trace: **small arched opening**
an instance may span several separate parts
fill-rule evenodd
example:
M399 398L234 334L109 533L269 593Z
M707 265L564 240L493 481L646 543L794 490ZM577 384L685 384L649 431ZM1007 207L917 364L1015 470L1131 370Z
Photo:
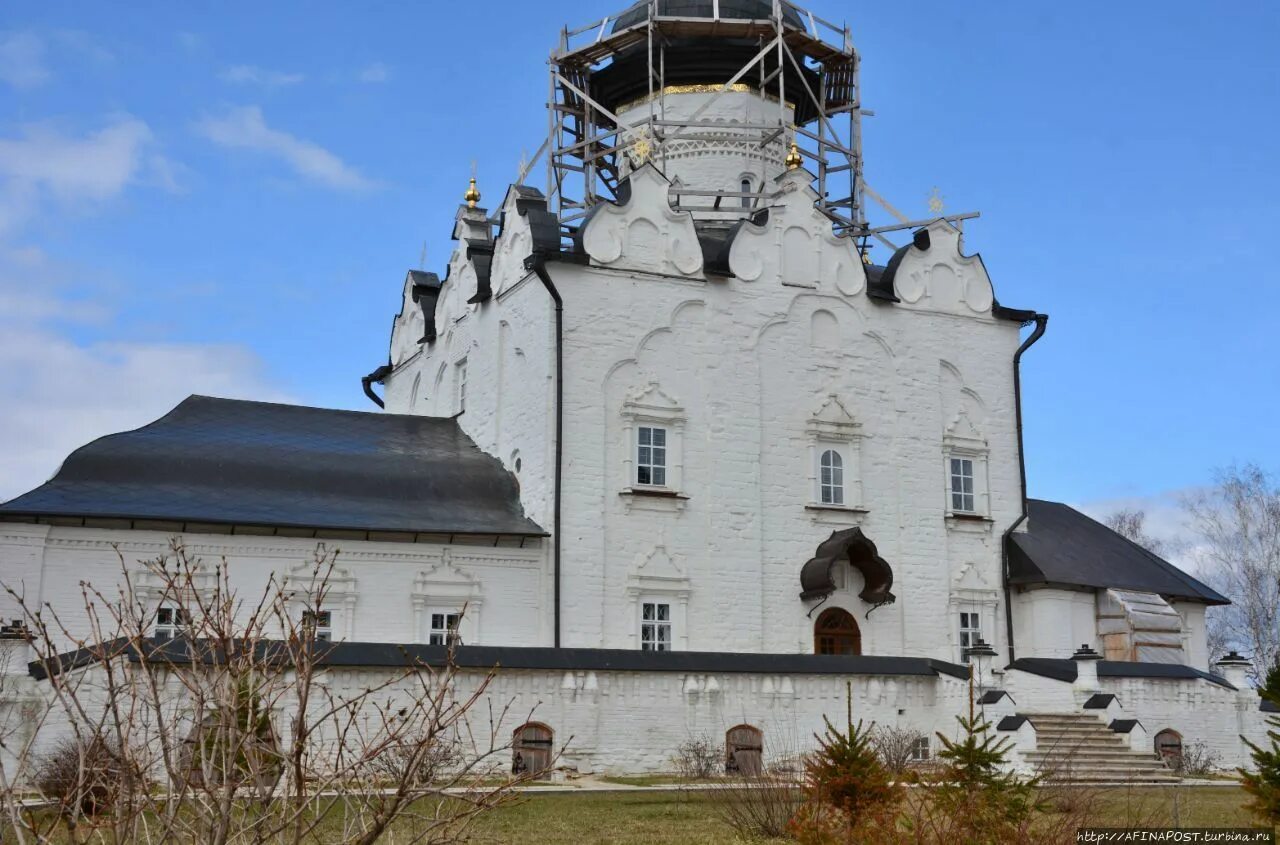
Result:
M829 608L820 614L814 626L814 654L831 655L860 655L862 651L860 630L852 614L841 608Z
M547 775L551 767L553 755L553 730L545 724L532 722L521 726L514 731L512 747L513 760L512 773L516 775L524 775L531 778L541 778Z
M1159 757L1175 770L1180 767L1181 760L1183 753L1183 742L1180 733L1172 729L1164 729L1155 734L1154 741L1154 748Z
M730 728L726 733L725 746L726 754L725 769L726 773L747 776L759 776L763 770L763 732L752 725L742 724Z

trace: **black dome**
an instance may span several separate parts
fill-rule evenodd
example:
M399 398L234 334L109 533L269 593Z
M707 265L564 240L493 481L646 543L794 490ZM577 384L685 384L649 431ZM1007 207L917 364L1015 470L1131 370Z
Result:
M721 19L766 20L772 17L773 3L769 0L719 0L719 13ZM713 18L714 0L658 0L657 15L693 18ZM643 22L648 18L648 0L640 0L616 18L612 30L616 32ZM793 8L784 5L783 16L784 24L804 29L803 21Z
M665 81L666 85L724 84L758 53L761 45L757 38L716 35L694 35L669 38L665 43ZM621 50L609 65L593 73L591 81L592 95L607 108L616 111L622 104L635 101L649 91L647 48L645 44L635 44ZM788 99L796 105L795 121L801 126L817 118L816 111L804 93L803 77L812 91L819 91L820 81L817 72L807 66L801 73L785 62L782 70ZM772 0L719 0L720 20L769 20L773 10ZM657 15L690 18L713 18L714 0L658 0ZM615 19L613 30L617 32L642 24L648 19L648 1L640 0ZM784 26L803 30L803 22L793 9L784 6ZM771 52L760 60L764 75L772 75L777 68L778 57ZM774 76L765 87L767 93L777 97L779 91L778 77ZM759 75L753 71L743 82L750 85Z

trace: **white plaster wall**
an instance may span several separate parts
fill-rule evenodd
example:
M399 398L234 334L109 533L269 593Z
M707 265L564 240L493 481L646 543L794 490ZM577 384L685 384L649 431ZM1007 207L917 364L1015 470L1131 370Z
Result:
M681 137L666 140L659 148L645 125L650 117L650 105L644 102L619 112L623 124L636 126L624 136L629 139L643 138L652 148L652 161L672 180L694 189L740 192L743 177L751 178L753 191L759 191L783 171L791 134L785 131L762 148L758 141L766 130L741 128L745 124L791 127L794 122L793 109L756 93L732 91L717 95L703 92L668 93L663 100L664 111L654 105L654 118L669 120L688 120L702 108L697 120L711 122L716 126L680 129ZM688 198L684 201L693 205L710 205L713 198ZM724 204L738 207L740 203L731 199ZM672 133L668 126L663 132Z
M924 298L905 306L876 305L865 297L862 266L847 241L831 237L829 221L818 219L805 175L794 170L781 178L768 223L740 236L731 255L735 278L708 278L700 272L636 272L637 265L663 266L662 241L630 240L623 233L645 218L667 227L666 195L646 176L620 214L598 215L584 234L593 266L553 265L566 305L566 457L564 531L566 644L626 648L635 645L636 606L626 587L659 549L672 561L667 577L687 587L687 647L695 650L812 651L811 607L798 600L800 568L832 530L859 524L894 569L898 604L873 612L855 596L863 588L858 574L830 601L850 607L862 628L864 652L958 658L951 598L954 580L971 571L990 601L988 640L1002 648L1002 611L998 605L1000 532L1016 518L1020 506L1011 358L1019 342L1018 326L953 297ZM834 393L861 424L863 513L812 510L809 420ZM630 447L622 408L635 398L676 407L683 420L681 501L625 496ZM944 439L963 413L989 451L983 484L990 520L963 521L946 518ZM973 288L980 268L941 239L928 256ZM623 248L592 252L591 244L610 241L595 226L618 232Z
M583 772L624 774L674 770L673 755L682 743L693 737L706 737L722 749L727 729L747 723L763 731L765 763L783 763L815 747L814 734L823 732L823 716L843 725L850 700L854 720L913 729L932 737L939 731L954 737L957 727L955 717L967 707L967 686L952 677L905 676L769 675L764 674L521 670L499 669L470 714L471 731L480 745L487 745L491 718L501 719L496 732L500 743L509 743L514 730L529 720L551 727L556 749L565 748L559 765ZM20 715L23 707L38 707L49 693L48 684L17 675L8 677L0 701L0 722ZM385 677L378 671L341 666L327 671L326 685L334 694L355 693ZM53 716L39 732L36 747L41 749L67 734L65 719L55 705ZM469 697L485 677L479 671L465 670L456 676L455 698ZM290 714L285 708L273 710L272 718L286 740ZM89 700L100 684L91 675L81 687ZM402 684L388 692L386 697L413 694L412 684ZM510 767L510 750L494 758L498 768Z
M123 583L121 557L136 584L143 582L141 561L156 559L166 552L173 535L182 540L188 552L210 568L225 563L233 588L249 607L262 595L273 572L280 579L297 568L290 582L301 588L319 542L338 554L328 609L334 611L334 639L381 642L424 642L425 634L414 611L414 593L439 598L433 606L451 606L469 600L468 619L463 628L463 641L473 644L531 644L529 632L538 630L542 615L546 554L540 542L521 548L486 545L455 545L200 534L188 534L0 523L0 582L51 607L71 632L84 636L89 634L81 581L112 597ZM0 619L21 616L10 597L0 597ZM38 567L25 563L38 554ZM340 593L355 593L350 604Z
M1174 607L1182 617L1184 630L1184 648L1186 652L1188 665L1204 670L1210 670L1207 642L1206 615L1206 606L1200 603L1188 602L1173 602Z
M1097 635L1096 608L1096 595L1094 591L1078 591L1048 588L1039 588L1014 592L1013 611L1016 652L1016 657L1069 658L1083 643L1101 652L1101 645Z
M1266 734L1265 715L1258 710L1259 699L1254 689L1233 690L1205 680L1175 680L1105 677L1100 679L1098 691L1115 694L1120 703L1121 717L1139 719L1153 743L1156 732L1170 727L1182 735L1184 744L1203 743L1219 756L1219 765L1225 768L1250 765L1248 749L1239 737L1244 736L1255 742L1264 741ZM1072 684L1017 670L1006 670L1001 686L1013 696L1019 713L1050 712L1078 712L1087 692L1074 689Z

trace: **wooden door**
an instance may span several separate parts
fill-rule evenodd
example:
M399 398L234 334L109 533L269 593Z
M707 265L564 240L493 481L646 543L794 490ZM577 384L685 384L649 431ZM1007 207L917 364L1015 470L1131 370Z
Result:
M752 777L759 776L763 771L762 755L763 749L763 736L761 730L749 725L740 725L729 729L726 734L726 773Z
M512 770L513 774L526 774L536 778L545 776L551 766L553 754L553 732L548 726L538 723L528 723L515 731L513 742L513 761Z

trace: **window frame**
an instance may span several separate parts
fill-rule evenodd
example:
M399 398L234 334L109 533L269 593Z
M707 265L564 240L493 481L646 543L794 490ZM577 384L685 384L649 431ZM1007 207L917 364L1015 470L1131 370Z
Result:
M453 646L462 645L461 630L463 615L461 608L455 607L433 607L427 609L425 615L426 629L425 638L427 644ZM438 628L435 623L437 617L442 617L444 626Z
M910 753L910 760L913 762L928 762L932 757L932 746L930 738L927 734L921 734L913 740Z
M631 391L621 408L619 437L614 441L618 456L617 471L627 513L634 507L653 510L682 510L687 496L683 495L683 434L687 419L684 410L676 400L660 388L655 381ZM637 462L640 452L640 428L665 429L665 484L640 483Z
M467 391L468 360L465 356L454 363L455 398L456 416L466 412Z
M152 638L158 641L168 641L178 639L187 635L191 629L191 618L188 610L180 606L163 603L157 606L155 618L152 627ZM168 621L161 622L162 615L167 615Z
M958 636L957 640L960 650L960 662L969 664L970 660L967 650L982 638L982 613L977 610L963 610L959 610L958 624Z
M845 459L840 450L833 444L819 443L818 488L818 503L827 506L846 507L845 484ZM832 456L833 461L828 465L827 457Z
M656 597L643 597L639 603L639 645L641 651L658 651L667 652L673 650L675 633L674 606L669 599ZM653 618L647 618L646 614L648 608L653 608ZM646 637L646 628L651 629L651 636ZM665 619L661 613L661 609L665 609ZM661 634L665 630L665 640Z
M671 435L668 427L647 421L636 424L633 485L644 488L669 489ZM649 474L649 481L641 480L642 472L647 470ZM649 461L643 461L644 450L648 450ZM657 450L661 451L661 464L657 460ZM649 432L649 443L645 442L645 432ZM662 442L660 446L656 442L660 432ZM661 481L656 480L660 471Z
M310 636L317 642L331 642L333 638L333 610L326 610L306 609L302 611L300 624L303 630L310 628Z
M979 514L977 487L977 462L973 456L952 452L947 458L948 493L949 499L949 512L960 514ZM966 480L969 490L964 489ZM961 482L957 490L957 481Z

